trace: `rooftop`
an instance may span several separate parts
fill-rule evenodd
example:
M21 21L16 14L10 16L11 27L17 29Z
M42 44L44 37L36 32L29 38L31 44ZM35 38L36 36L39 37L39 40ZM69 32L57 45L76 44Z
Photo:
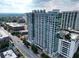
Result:
M5 32L1 27L0 30L0 38L8 37L9 35L6 33Z
M79 38L79 34L73 33L71 33L71 39L78 39Z
M16 58L17 57L15 53L11 50L6 50L8 51L3 52L4 57L7 58Z
M25 25L23 24L18 23L14 22L16 23L13 22L11 23L5 23L8 25L12 27L20 27Z
M71 32L63 30L59 32L58 32L60 36L60 37L64 38L68 33L70 37L70 40L78 40L79 38L79 33L77 33L74 31L72 32L71 30Z

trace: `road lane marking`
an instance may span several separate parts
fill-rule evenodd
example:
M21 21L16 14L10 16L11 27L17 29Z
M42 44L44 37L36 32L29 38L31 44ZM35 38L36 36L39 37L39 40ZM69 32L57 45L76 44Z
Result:
M26 58L27 58L27 56L23 54L23 53L16 45L16 47L22 55Z

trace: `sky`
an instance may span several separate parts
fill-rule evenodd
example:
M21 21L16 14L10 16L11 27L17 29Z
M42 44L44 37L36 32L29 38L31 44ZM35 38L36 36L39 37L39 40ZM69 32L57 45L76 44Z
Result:
M38 10L42 9L46 9L47 11L55 9L60 9L61 11L70 10L79 10L79 0L0 0L0 13L22 13L31 12L32 10L36 10L40 9Z

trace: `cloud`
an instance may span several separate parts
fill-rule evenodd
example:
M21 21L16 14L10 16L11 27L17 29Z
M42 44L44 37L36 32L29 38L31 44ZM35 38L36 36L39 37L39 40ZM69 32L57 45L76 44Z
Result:
M50 10L54 9L67 10L79 10L79 0L0 0L0 13L7 13L5 12L9 13L7 12L12 13L21 13L30 12L31 10L38 9L43 9Z
M46 10L59 9L63 11L64 10L79 10L79 0L45 0L47 1L43 0L40 0L40 2L37 2L35 5L35 7L39 7L40 5L40 8L45 8ZM42 3L42 1L43 1L43 2Z
M78 2L79 0L70 0L73 2Z
M31 7L31 11L33 9L44 9L49 10L56 9L60 9L61 11L66 10L79 10L79 0L32 0L32 5L31 3L29 10Z
M29 5L30 7L29 3L30 4L32 0L27 0L29 1L23 0L4 0L2 1L0 0L0 13L7 13L5 12L9 13L7 12L12 13L23 13L27 11L28 9L29 11Z
M52 0L35 0L32 2L36 3L47 2Z

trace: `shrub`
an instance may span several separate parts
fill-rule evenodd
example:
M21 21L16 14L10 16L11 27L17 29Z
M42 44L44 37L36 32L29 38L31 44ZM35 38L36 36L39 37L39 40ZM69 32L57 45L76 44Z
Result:
M33 44L31 47L31 48L33 51L33 52L37 54L38 52L38 51L37 47Z
M51 58L49 56L44 53L42 53L41 56L43 58Z
M24 45L26 45L29 49L30 43L29 42L24 39L23 41Z
M70 39L70 37L71 39L70 34L69 34L65 35L66 40L67 39Z
M79 46L76 52L73 57L74 58L79 58Z
M18 32L14 32L10 34L18 36L20 33Z

